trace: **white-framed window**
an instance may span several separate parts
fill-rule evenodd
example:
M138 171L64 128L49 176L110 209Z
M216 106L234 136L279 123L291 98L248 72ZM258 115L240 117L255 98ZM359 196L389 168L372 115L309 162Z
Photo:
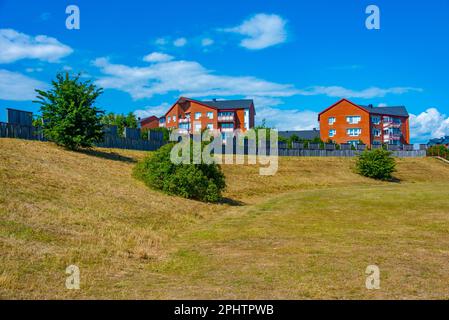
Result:
M371 119L372 123L376 125L380 124L381 121L381 117L379 116L372 116Z
M177 116L175 114L173 117L173 121L176 122L176 120Z
M201 118L202 114L201 112L195 112L195 120L197 120Z
M213 124L212 123L208 123L207 125L207 129L213 130L214 128L213 129Z
M358 124L361 120L361 116L347 116L346 119L349 124Z
M380 137L381 135L381 130L379 129L373 129L373 135L377 137Z
M329 129L329 137L334 137L336 134L336 130L335 129L331 129L330 131Z
M329 125L333 125L336 121L336 118L334 117L329 117L328 119L328 123Z
M347 134L352 137L359 136L361 135L361 129L359 128L351 128L347 129Z
M171 116L168 116L167 118L167 122L170 123L171 121Z
M213 112L207 112L207 118L209 119L213 119Z

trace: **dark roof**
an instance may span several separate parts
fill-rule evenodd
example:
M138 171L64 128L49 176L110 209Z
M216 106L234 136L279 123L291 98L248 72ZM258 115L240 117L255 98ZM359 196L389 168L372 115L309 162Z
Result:
M145 122L153 121L155 120L159 120L159 118L153 115L154 116L150 116L139 120L140 123Z
M245 109L250 108L253 103L253 100L249 99L240 99L238 100L221 100L203 101L199 101L205 104L211 106L220 110L221 109Z
M279 131L278 134L280 136L288 139L289 138L293 135L295 135L299 137L299 139L308 140L312 140L315 138L320 137L320 131L315 129L316 130L311 130L291 131Z
M409 115L405 107L406 106L392 106L378 107L374 107L371 105L366 106L362 105L358 105L361 107L369 112L369 113L386 115L395 116L408 117Z
M430 139L428 143L429 146L440 145L444 145L449 144L449 136L447 136L440 138Z

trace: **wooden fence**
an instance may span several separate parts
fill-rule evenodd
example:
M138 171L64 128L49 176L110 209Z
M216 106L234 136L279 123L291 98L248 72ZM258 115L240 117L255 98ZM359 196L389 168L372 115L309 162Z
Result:
M130 149L135 150L153 151L158 149L166 143L162 141L148 140L137 139L123 138L115 136L109 134L105 134L103 142L95 144L96 146L104 148Z
M128 137L119 137L115 127L105 127L105 133L103 142L95 144L99 147L107 148L130 149L138 150L153 151L158 149L166 143L163 140L162 132L157 132L150 134L148 140L140 139L140 129L126 130L125 135ZM320 149L320 144L309 144L309 149L304 149L302 144L294 145L292 149L286 149L284 144L279 144L278 155L283 156L323 157L353 157L361 152L363 146L358 146L358 150L348 150L347 146L341 146L342 150L338 150L333 146L326 144L324 149ZM9 123L0 122L0 138L16 138L32 140L46 141L41 129L36 127ZM392 150L394 156L402 158L407 157L426 157L426 150L412 150L405 148L407 150ZM243 150L244 155L248 153L248 147L246 141ZM234 141L233 153L237 152L235 143ZM223 153L225 153L225 148L223 145ZM266 154L269 155L269 149Z
M139 150L153 151L158 149L166 143L158 139L161 135L157 135L151 136L152 140L146 140L140 139L140 136L135 132L132 133L133 138L118 137L116 128L112 127L107 127L105 130L104 138L103 142L97 143L96 146L106 148L130 149ZM14 138L30 140L47 141L44 136L41 129L31 126L0 122L0 138Z
M33 126L29 126L17 124L10 123L0 122L0 138L15 138L31 140L36 140L45 141L45 138L43 137L42 130Z
M278 150L279 156L292 156L315 157L354 157L361 153L361 151L353 150L322 150L300 149L285 149L283 148ZM392 151L392 156L402 158L411 157L426 157L426 150L412 150L410 151Z

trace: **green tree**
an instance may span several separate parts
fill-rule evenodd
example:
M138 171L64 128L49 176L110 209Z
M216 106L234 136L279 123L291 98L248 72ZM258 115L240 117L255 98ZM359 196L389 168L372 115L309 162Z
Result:
M396 164L391 152L383 149L377 149L370 151L366 150L359 155L356 163L356 169L357 173L367 177L376 179L385 180L392 180L392 173L395 172L395 166Z
M52 81L52 89L47 91L37 90L38 95L37 100L32 102L41 104L40 109L43 120L43 132L46 138L60 145L73 150L80 148L87 148L92 147L94 143L102 140L103 136L103 127L101 123L101 116L104 112L94 106L97 98L102 94L103 90L97 87L89 81L81 82L78 75L70 77L68 73L64 75L60 73L56 75L56 80Z
M117 126L117 130L120 136L124 136L124 129L125 127L130 128L138 128L138 121L133 113L131 112L126 115L122 114L115 114L111 112L106 115L102 117L101 121L103 125Z

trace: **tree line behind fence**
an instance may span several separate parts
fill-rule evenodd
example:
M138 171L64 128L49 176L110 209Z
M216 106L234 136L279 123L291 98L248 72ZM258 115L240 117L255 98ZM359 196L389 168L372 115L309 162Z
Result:
M146 131L136 128L124 128L122 132L118 133L118 127L113 125L104 125L104 137L103 141L96 144L98 147L127 149L144 150L152 151L158 149L166 143L164 136L164 132L156 129ZM301 142L293 141L290 143L283 141L278 141L278 154L281 156L331 156L352 157L369 147L363 144L339 144L310 141L305 141ZM47 141L42 131L41 127L32 126L32 113L20 110L11 109L7 109L8 115L8 123L0 122L0 137L7 138L16 138L32 140ZM418 150L413 150L413 145L405 145L401 146L391 145L371 145L369 149L385 148L393 152L394 155L400 157L420 157L426 155L426 145L420 145ZM244 140L243 148L237 148L236 140L234 138L232 152L239 153L248 154L248 141ZM266 154L270 154L270 148L268 142ZM223 144L223 154L228 149Z

